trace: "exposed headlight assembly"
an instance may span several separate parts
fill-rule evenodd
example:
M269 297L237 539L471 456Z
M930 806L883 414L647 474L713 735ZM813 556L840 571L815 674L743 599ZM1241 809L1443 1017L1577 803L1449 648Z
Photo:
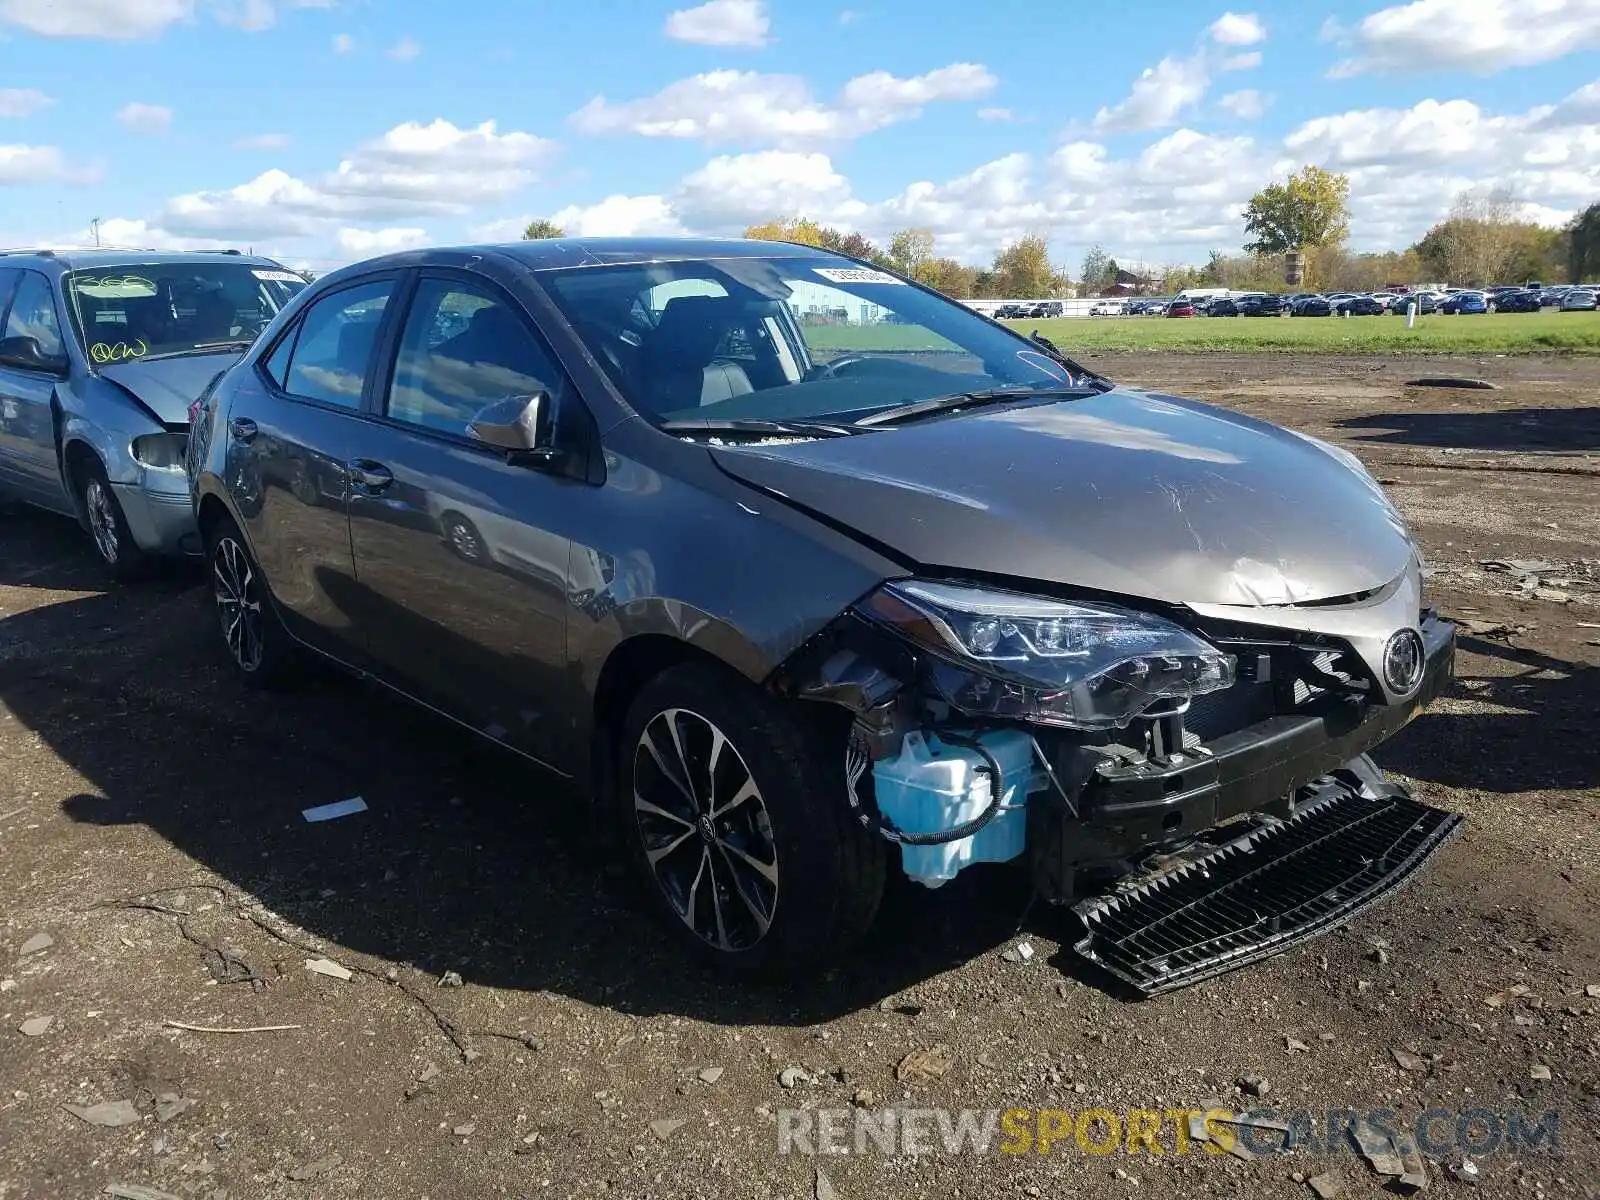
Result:
M900 581L883 585L860 605L864 616L889 626L933 655L931 679L943 699L967 715L1018 719L1084 730L1122 727L1158 702L1185 699L1233 685L1236 660L1168 620L1106 604L1065 602L990 589L921 581Z
M185 458L187 435L182 433L164 433L140 436L132 440L131 451L136 461L148 468L167 471L182 471L185 467Z

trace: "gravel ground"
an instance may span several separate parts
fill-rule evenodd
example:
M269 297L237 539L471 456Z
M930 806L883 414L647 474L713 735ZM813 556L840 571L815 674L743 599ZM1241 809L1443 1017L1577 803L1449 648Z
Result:
M685 969L591 835L582 800L450 728L353 682L326 678L287 698L247 695L224 674L199 579L179 571L136 587L107 588L75 527L31 512L0 514L0 1197L231 1197L963 1197L1310 1196L1333 1175L1347 1197L1378 1195L1383 1181L1356 1155L1179 1155L1171 1120L1160 1134L1166 1154L1085 1154L1070 1135L1045 1154L982 1154L779 1154L780 1109L902 1105L957 1109L1178 1110L1214 1096L1237 1108L1397 1110L1404 1122L1429 1107L1558 1115L1561 1152L1504 1148L1477 1158L1479 1196L1600 1196L1600 833L1600 360L1527 357L1461 361L1106 354L1091 362L1119 379L1192 394L1334 439L1366 459L1407 513L1428 554L1435 601L1468 625L1454 689L1379 754L1428 801L1467 814L1466 829L1410 888L1333 935L1252 968L1152 1002L1128 1003L1075 962L1064 916L1028 907L1015 872L976 868L936 895L896 889L873 938L830 973L780 990L732 986ZM1459 373L1495 380L1494 392L1405 388L1407 378ZM359 794L369 812L308 825L299 810ZM1426 1166L1430 1191L1465 1195L1454 1151ZM1534 596L1484 559L1549 562ZM937 1047L929 1072L895 1070L909 1052ZM284 1026L259 1033L191 1032L165 1022L226 1029ZM1037 954L1008 962L1020 930ZM1245 1078L1266 1080L1263 1100L1240 1094Z

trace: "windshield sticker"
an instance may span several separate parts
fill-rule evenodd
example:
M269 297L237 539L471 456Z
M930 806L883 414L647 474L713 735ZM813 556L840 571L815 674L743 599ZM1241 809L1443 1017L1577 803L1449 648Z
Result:
M258 280L273 282L298 283L305 283L304 278L292 272L280 270L273 270L253 269L252 273Z
M100 365L108 365L143 357L150 349L144 339L137 339L132 342L120 342L113 343L97 342L89 347L89 356L94 363Z
M814 274L835 283L876 284L886 284L903 285L904 281L884 272L867 268L813 268Z
M158 294L154 282L142 277L129 275L121 277L74 277L73 286L78 293L97 299L117 299L154 297Z

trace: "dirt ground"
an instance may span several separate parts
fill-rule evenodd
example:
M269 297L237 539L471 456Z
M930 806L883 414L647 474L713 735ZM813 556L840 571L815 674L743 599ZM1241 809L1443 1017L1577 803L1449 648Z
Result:
M1090 362L1118 379L1198 396L1331 439L1359 454L1388 487L1427 550L1433 599L1466 626L1455 688L1378 755L1428 801L1466 814L1466 829L1410 888L1334 934L1265 963L1152 1002L1123 1001L1077 965L1062 914L1026 908L1015 872L975 869L936 895L897 889L872 939L834 971L781 990L731 986L686 969L591 838L579 799L440 723L353 682L330 678L284 698L246 694L224 674L206 595L192 572L119 589L102 584L83 535L61 520L14 510L0 522L0 1200L99 1196L264 1197L964 1197L1311 1196L1307 1176L1337 1175L1346 1197L1378 1195L1381 1181L1358 1156L1176 1154L1169 1123L1164 1155L1084 1154L1070 1137L1045 1154L780 1155L777 1110L807 1106L1164 1110L1214 1097L1293 1110L1394 1108L1406 1122L1428 1107L1558 1115L1560 1152L1504 1148L1477 1158L1480 1196L1600 1196L1600 985L1600 756L1600 359L1520 357L1457 361L1105 354ZM894 1068L913 1049L948 1047L946 1073L902 1084ZM1543 560L1537 594L1523 599L1518 578L1480 566L1487 559ZM1405 388L1408 378L1461 373L1497 382L1493 391ZM1428 1166L1431 1193L1468 1195L1454 1151ZM360 794L369 812L308 825L299 810ZM129 1100L103 1127L66 1108ZM323 955L354 972L347 981L305 968ZM225 1028L288 1026L267 1032L202 1034L166 1022ZM1036 956L1008 962L1020 922ZM1271 1085L1262 1102L1235 1090L1250 1075Z

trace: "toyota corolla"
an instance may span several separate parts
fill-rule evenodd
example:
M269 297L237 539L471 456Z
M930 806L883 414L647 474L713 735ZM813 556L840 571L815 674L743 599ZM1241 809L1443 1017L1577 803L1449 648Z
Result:
M1331 928L1411 875L1456 829L1457 818L1415 802L1366 757L1432 697L1452 671L1454 628L1424 606L1418 551L1399 514L1354 456L1309 437L1188 399L1113 385L1042 338L1014 332L896 274L811 247L748 241L559 239L392 255L330 273L295 299L201 405L187 464L224 646L247 683L282 685L308 655L335 659L580 785L614 818L652 903L686 947L733 969L790 968L836 954L870 925L890 870L935 888L979 862L1014 862L1083 923L1079 951L1146 993L1188 983Z

